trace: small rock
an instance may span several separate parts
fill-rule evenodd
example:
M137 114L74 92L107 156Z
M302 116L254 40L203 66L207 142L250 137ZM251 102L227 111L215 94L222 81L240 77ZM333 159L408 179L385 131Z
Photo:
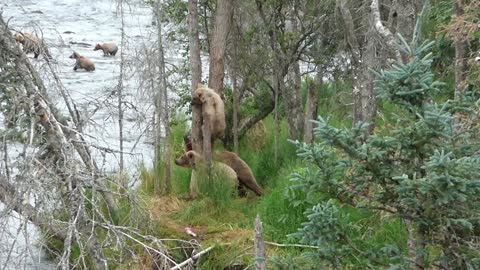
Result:
M30 13L43 14L45 14L40 10L35 10Z
M64 31L63 34L75 34L75 32L71 31Z

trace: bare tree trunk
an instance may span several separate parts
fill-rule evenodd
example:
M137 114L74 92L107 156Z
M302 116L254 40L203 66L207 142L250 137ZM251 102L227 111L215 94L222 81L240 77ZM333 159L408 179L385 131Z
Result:
M306 143L313 143L313 131L314 125L310 120L317 120L318 116L318 106L321 88L323 84L323 68L319 65L315 78L314 82L308 82L307 89L307 98L305 107L304 128L303 141Z
M214 29L212 34L210 52L209 82L208 87L214 90L224 99L223 91L224 71L224 61L227 41L227 37L229 32L233 13L233 5L232 0L217 0L217 5L215 13L215 18ZM212 160L212 153L211 136L207 137L205 133L203 133L203 150L204 148L203 156L209 168ZM206 125L205 118L203 118L203 125ZM208 123L211 125L214 123Z
M263 237L263 226L261 221L259 215L257 215L254 226L254 230L255 258L255 269L258 270L265 270L266 268L266 256L265 243Z
M233 14L233 5L232 0L217 0L217 6L216 8L214 28L211 39L210 58L209 79L208 86L213 89L223 97L224 66L224 61L227 42L227 37L229 32Z
M354 110L356 113L354 116L354 124L362 122L367 124L366 135L368 135L372 133L375 126L375 121L377 106L377 102L374 90L374 80L375 76L371 70L377 70L376 48L375 44L374 29L369 29L366 34L366 43L362 53L362 58L360 68L361 71L357 79L354 83L354 91L357 91L354 100Z
M282 92L282 94L285 106L285 111L287 119L289 126L289 132L290 138L294 140L302 138L304 119L304 115L302 99L301 88L301 78L299 62L296 58L291 64L290 71L286 74L289 74L289 79L290 83L288 87L285 88L285 92ZM295 4L290 14L291 27L287 28L288 32L295 33L299 32L297 14L297 8ZM289 65L288 63L285 63L285 67ZM287 61L289 59L283 59Z
M238 154L238 122L239 100L239 92L237 82L237 67L238 63L237 60L237 46L235 41L234 48L234 55L233 66L232 77L233 99L232 97L233 103L233 120L232 118L233 124L233 136L234 152Z
M171 153L170 144L169 107L168 109L169 101L168 103L167 85L165 67L165 61L162 37L162 17L161 4L160 0L157 0L156 10L157 24L157 36L158 54L159 76L159 90L157 93L158 97L159 115L163 121L158 121L158 125L162 124L165 133L163 145L164 145L164 154L163 152L165 163L165 191L168 195L171 191ZM158 133L157 136L161 136Z
M191 90L193 95L193 93L201 81L201 71L202 73L200 54L200 47L198 27L197 0L188 0L188 7L189 15L188 13L189 36L189 46L190 58L192 69L192 79ZM200 106L192 106L192 146L194 150L198 153L203 153L203 141L201 128L202 124L202 117L201 112L202 110Z
M278 161L278 145L279 125L279 94L284 91L282 90L285 88L284 77L281 73L280 68L278 65L274 64L273 71L273 76L274 98L274 161L276 165Z
M125 26L124 19L123 0L120 0L118 8L120 13L121 19L121 34L120 57L120 72L119 79L117 87L118 105L117 103L118 111L119 135L119 150L120 158L119 171L121 175L124 170L124 166L123 143L123 83L125 67L124 51L125 41L125 33L124 28ZM128 185L126 177L120 175L120 179L122 179L122 184L123 188L127 189Z
M463 20L464 12L464 0L454 0L454 11L458 21L459 19L462 23L461 24L457 23L458 28L455 31L454 37L455 51L455 99L459 99L461 95L460 94L464 91L466 86L467 72L467 54L469 49L463 25L464 19Z
M371 15L371 10L365 1L362 11L364 15L362 21L365 30L364 37L365 42L361 45L355 32L355 25L346 0L337 0L337 5L340 10L345 27L347 44L350 48L352 58L353 92L352 90L353 100L353 123L356 124L362 122L367 124L366 135L369 135L374 130L377 105L373 84L374 76L371 70L376 70L378 63L376 47L376 37L374 28L375 26L373 17L375 14Z
M284 92L282 92L283 99L285 106L285 111L287 119L289 126L289 137L294 140L302 138L303 126L303 111L301 89L301 77L299 65L298 61L295 61L291 66L291 68L288 74L289 79L287 80L290 82L288 86L284 88Z

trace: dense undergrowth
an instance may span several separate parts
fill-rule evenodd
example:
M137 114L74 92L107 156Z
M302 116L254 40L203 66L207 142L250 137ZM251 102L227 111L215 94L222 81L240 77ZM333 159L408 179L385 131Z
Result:
M237 264L245 266L254 264L253 245L253 225L255 217L259 215L263 223L265 240L287 246L267 245L268 263L271 267L278 269L311 269L317 258L310 258L302 254L310 248L301 248L293 246L298 241L289 235L296 232L306 220L304 212L313 205L298 199L299 194L291 194L291 174L306 166L297 158L295 146L288 142L288 132L286 123L281 121L279 139L279 159L276 163L273 159L273 119L269 117L263 121L240 141L239 150L240 157L247 162L253 171L258 183L266 189L266 195L257 198L251 191L246 198L210 195L201 197L193 201L187 200L191 169L172 166L172 187L173 191L171 195L158 194L155 190L161 190L163 186L161 170L151 169L144 169L141 177L142 181L139 190L145 200L150 201L148 208L158 217L156 223L157 234L190 239L181 229L188 226L200 234L199 241L205 247L215 245L215 249L201 259L201 269L218 269ZM387 242L393 242L399 246L406 246L406 232L402 223L396 219L349 207L344 207L340 210L345 213L343 223L352 224L357 229L350 232L353 238L364 237L363 245L382 246ZM333 125L340 127L350 127L349 111L352 109L348 105L351 101L348 93L349 85L325 84L322 89L322 97L319 104L319 114L330 117ZM173 149L172 160L183 154L182 138L187 128L179 120L174 129L172 139ZM154 201L160 201L162 205L174 200L174 209L155 209L160 206ZM352 265L361 264L362 258L351 257ZM326 201L331 197L326 193L317 198ZM221 150L222 146L216 145L216 150ZM384 107L388 110L390 106L385 103ZM266 133L260 136L254 132ZM380 118L381 122L389 120ZM256 142L249 139L255 138Z

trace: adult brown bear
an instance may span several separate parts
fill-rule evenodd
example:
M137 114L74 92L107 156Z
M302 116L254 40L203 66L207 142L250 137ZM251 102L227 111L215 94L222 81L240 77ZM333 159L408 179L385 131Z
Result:
M242 197L243 187L245 187L251 190L258 196L264 195L264 190L260 187L255 178L251 169L248 164L239 157L236 153L227 151L213 152L213 160L219 162L223 163L227 165L233 169L237 175L239 184L240 194ZM193 149L191 140L190 136L186 135L183 139L185 152L191 151Z
M219 94L217 94L214 90L200 84L199 84L197 89L194 92L192 96L192 100L191 104L194 106L202 106L202 113L203 123L208 120L210 124L210 130L212 146L215 138L223 139L225 134L225 130L226 126L225 119L224 103Z
M18 43L22 44L22 49L25 53L26 54L30 53L34 53L34 58L37 59L40 54L44 54L46 57L51 58L51 56L43 40L39 38L32 33L28 32L23 33L18 31L15 35L15 39Z
M74 53L68 58L72 58L76 60L75 66L74 66L73 70L75 71L80 68L80 69L84 69L87 71L93 71L95 70L95 66L93 62L89 59L83 56L76 52L72 52Z
M94 51L101 50L103 51L105 57L106 56L115 56L118 50L118 46L114 43L112 42L108 42L106 43L100 44L96 44L95 48L94 46Z
M175 160L175 164L179 166L193 168L189 188L189 194L190 198L196 198L199 192L199 187L198 182L201 181L202 171L205 172L205 166L203 159L199 154L192 150L187 152L182 156ZM238 185L237 175L233 169L225 164L220 162L212 162L212 175L213 179L220 180L225 180L229 182L227 183L233 187Z

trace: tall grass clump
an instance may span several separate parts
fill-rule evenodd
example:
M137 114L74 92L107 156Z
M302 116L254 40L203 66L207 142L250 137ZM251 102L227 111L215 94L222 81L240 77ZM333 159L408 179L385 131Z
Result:
M165 159L169 158L172 164L171 171L172 169L172 188L174 192L185 192L185 188L188 184L185 179L190 179L190 171L186 169L180 168L173 163L174 159L181 156L183 153L183 137L187 132L187 127L186 116L183 114L177 114L171 124L171 135L170 139L171 157L166 157L161 154L159 160L153 160L152 168L148 168L145 164L141 164L140 177L141 181L139 189L142 193L150 195L158 194L162 194L165 187Z
M240 141L239 154L242 159L250 166L255 176L258 183L262 186L267 188L276 186L279 171L287 165L294 164L296 159L295 152L295 147L287 142L288 134L288 129L286 121L280 121L278 140L278 154L279 152L277 163L274 159L274 122L272 117L268 117L259 124L263 125L266 132L263 136L257 136L257 139L264 141L260 143L252 143L249 137L249 133Z

